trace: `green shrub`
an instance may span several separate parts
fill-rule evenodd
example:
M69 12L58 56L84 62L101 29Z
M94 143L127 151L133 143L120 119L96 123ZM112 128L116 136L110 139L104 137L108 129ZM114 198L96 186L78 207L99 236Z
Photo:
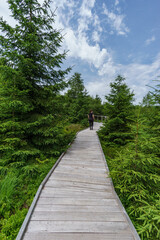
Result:
M23 221L28 210L29 209L24 209L20 210L17 210L15 214L11 215L8 219L1 220L1 225L2 229L0 239L7 240L11 240L15 239L18 233L19 229L20 228Z

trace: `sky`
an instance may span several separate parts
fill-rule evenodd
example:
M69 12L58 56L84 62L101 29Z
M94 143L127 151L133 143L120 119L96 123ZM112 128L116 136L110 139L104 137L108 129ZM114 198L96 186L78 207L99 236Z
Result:
M132 91L133 89L135 96L135 103L140 103L150 89L149 86L153 86L155 79L159 79L160 73L160 0L53 0L51 7L56 15L53 27L61 31L64 37L62 45L62 49L68 51L63 67L73 66L71 76L76 72L81 73L81 76L84 81L84 85L91 96L99 95L104 102L106 96L110 91L110 82L113 82L117 75L120 75L126 79L126 83ZM10 17L10 13L8 9L7 0L0 0L0 15L12 25L15 22ZM44 0L37 0L42 4Z

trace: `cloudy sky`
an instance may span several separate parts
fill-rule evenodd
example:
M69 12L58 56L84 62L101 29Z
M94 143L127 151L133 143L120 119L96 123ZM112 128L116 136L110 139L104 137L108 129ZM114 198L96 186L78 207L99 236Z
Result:
M136 103L140 102L149 89L146 85L152 85L152 80L156 79L160 74L160 0L53 0L52 9L56 9L55 28L61 29L64 36L63 49L69 50L64 66L73 66L72 75L75 71L81 73L86 87L89 93L94 96L97 94L104 100L106 94L110 91L109 84L119 74L126 78L126 83L135 92ZM8 11L7 0L0 0L0 16L2 16L12 24L13 22L9 17L10 12ZM43 0L38 0L41 4Z

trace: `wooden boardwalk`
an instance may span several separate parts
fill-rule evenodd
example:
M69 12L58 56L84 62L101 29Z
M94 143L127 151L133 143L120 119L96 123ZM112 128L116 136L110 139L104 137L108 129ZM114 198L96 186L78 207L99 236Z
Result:
M108 176L108 170L96 131L100 125L99 123L95 123L94 130L87 129L79 133L71 146L63 157L58 165L52 173L41 191L31 214L26 222L22 227L25 233L17 235L17 240L21 239L26 240L117 240L127 240L140 239L130 220L116 194L111 180Z

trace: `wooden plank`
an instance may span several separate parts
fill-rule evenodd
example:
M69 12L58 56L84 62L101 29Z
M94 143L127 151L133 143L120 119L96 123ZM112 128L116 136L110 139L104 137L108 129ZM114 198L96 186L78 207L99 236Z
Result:
M84 212L61 212L55 211L57 212L49 211L35 211L32 216L31 220L36 221L76 221L99 222L112 222L110 221L119 222L123 222L126 220L121 212L106 212L108 213L101 212L97 212L96 214L93 212L87 212L87 214Z
M106 168L104 158L98 138L95 130L91 131L87 129L78 134L74 142L63 157L60 163L56 169L52 174L42 190L41 195L35 207L29 223L23 240L98 240L133 240L138 239L132 229L120 203L117 198L112 185L111 180L108 176L108 171ZM99 124L95 124L95 129L98 129Z
M49 187L49 183L48 185L47 183L45 187L49 189L50 189L66 190L67 189L69 191L74 191L78 192L80 191L95 192L99 193L106 192L110 192L112 191L112 187L111 185L107 185L105 189L100 188L96 187L98 188L94 187L94 188L82 186L71 186L67 185L69 186L65 185L64 186L62 185L58 185L58 184L54 186L50 185Z
M109 179L107 184L100 184L88 183L80 182L68 181L58 180L54 180L50 179L50 181L49 179L45 186L48 187L54 187L58 188L63 187L72 187L77 188L75 187L82 188L96 189L101 190L107 190L112 187L110 182Z
M47 233L41 232L39 233L26 233L25 238L23 239L28 240L133 240L135 239L132 235L131 233L120 233L106 234L98 233L94 234L90 233Z
M104 194L96 193L92 192L88 193L89 192L83 192L79 191L79 192L70 191L70 192L62 190L64 191L62 191L52 192L48 190L46 190L44 189L41 194L41 197L56 197L60 198L61 197L68 198L72 198L74 196L75 200L76 198L81 199L87 198L90 199L100 199L98 200L104 199L108 199L108 198L110 199L115 198L111 192L108 192Z
M124 232L128 233L129 229L129 225L125 222L93 222L73 221L30 221L30 223L27 229L27 232L65 232L63 233L72 232L72 233L76 232L76 233L80 232L101 233L117 233Z
M81 141L81 143L77 142L78 143L75 142L72 144L70 148L68 148L68 151L72 151L73 149L73 151L79 149L77 150L82 150L82 151L87 149L87 152L90 151L94 150L93 151L99 150L98 140L97 142L93 144L92 141L90 145L88 141L87 145L85 141L84 145Z
M79 169L74 169L72 172L72 173L77 174L86 175L88 174L90 176L96 176L94 177L98 176L98 177L100 176L104 178L106 177L106 172L97 172L93 170ZM71 170L69 169L64 168L64 169L57 168L55 171L56 173L60 172L58 173L71 173Z
M106 175L106 169L104 167L100 168L101 167L95 167L91 165L90 166L78 165L79 166L75 165L61 165L57 168L60 170L64 170L62 169L66 170L70 169L68 170L74 170L72 171L76 170L91 171L97 173L105 173Z
M72 150L72 148L67 151L67 154L70 154L68 155L73 154L85 155L88 154L86 155L100 156L101 154L99 151L99 149L95 149L93 146L93 148L89 147L90 148L85 149L87 148L79 148L81 149L77 148L73 148Z
M81 182L100 184L104 184L108 182L108 179L107 174L105 177L95 176L95 177L84 174L78 174L72 173L74 172L69 173L53 172L55 173L50 176L51 181L52 180L57 180L55 179L70 181Z
M79 157L90 158L94 157L93 158L97 157L96 158L102 157L101 153L100 152L96 152L96 154L93 152L87 152L87 153L84 151L67 151L67 152L68 157L72 156L70 157L75 157L76 159L77 155Z
M89 161L78 161L72 160L74 161L70 160L66 160L68 161L60 161L62 162L58 165L61 166L70 166L70 167L74 166L78 167L79 166L87 167L98 168L105 168L105 167L104 163Z
M92 159L89 155L89 157L87 156L83 156L83 157L82 159L79 155L77 156L71 156L65 155L65 157L63 157L62 161L66 160L71 161L69 160L73 161L72 160L81 162L86 161L84 162L89 161L92 163L97 163L95 162L99 163L102 163L103 157L101 160L102 155L101 157L92 156Z
M66 157L62 159L62 162L66 162L66 163L68 162L69 164L69 162L77 164L78 163L82 163L82 164L84 163L93 165L100 164L104 166L104 162L103 162L101 158L101 160L97 158L87 158L89 159L85 158L71 157Z
M72 188L66 187L62 189L63 188L52 188L45 186L43 190L42 189L42 193L47 193L45 194L50 193L55 194L59 193L68 194L68 193L73 194L74 197L76 194L80 194L95 195L101 197L99 196L103 197L103 196L105 197L108 193L112 193L112 188L110 188L106 191L102 191L94 190L95 191L88 189L82 189L78 188L74 189Z
M44 204L44 205L48 204L52 204L57 205L57 204L64 205L80 205L97 206L103 206L105 205L110 206L114 206L118 205L117 201L114 199L100 199L102 200L96 199L89 199L85 198L84 200L83 198L77 199L79 198L75 199L74 197L70 198L52 198L40 197L39 201L38 199L38 204Z
M96 213L104 213L121 212L121 210L118 205L114 206L94 206L76 205L54 205L50 204L46 205L42 204L42 205L38 203L35 208L35 212L39 211L43 212L42 211L46 212L49 209L50 212L56 212L56 211L60 212L60 211L64 213L65 212L71 212L75 213L82 212L86 213L86 215L91 212Z
M88 164L93 166L98 165L103 166L104 168L105 164L101 159L101 162L98 158L96 159L97 158L93 159L94 158L90 159L85 159L71 158L71 157L69 158L65 157L67 158L63 158L60 164L62 163L67 164L67 163L74 164L72 163L77 164Z

